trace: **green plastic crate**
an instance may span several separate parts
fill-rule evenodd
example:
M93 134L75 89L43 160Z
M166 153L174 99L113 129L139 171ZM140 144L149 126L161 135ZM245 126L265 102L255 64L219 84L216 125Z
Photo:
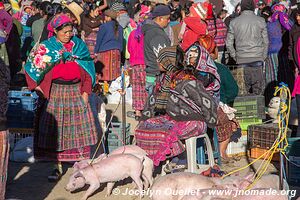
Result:
M255 118L264 119L266 118L265 111L265 103L264 96L258 95L254 96L240 96L236 97L234 103L233 107L237 110L235 113L237 119L243 118Z
M247 131L248 129L248 127L249 125L262 124L262 119L256 118L246 118L244 119L238 119L240 126L243 131Z

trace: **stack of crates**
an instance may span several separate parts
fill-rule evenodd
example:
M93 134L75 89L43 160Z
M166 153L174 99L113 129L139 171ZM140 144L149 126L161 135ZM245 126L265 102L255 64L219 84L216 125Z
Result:
M11 128L33 128L34 124L34 120L35 112L37 108L38 101L38 97L36 93L35 92L25 91L9 91L8 95L9 99L8 109L7 114L7 119L8 127Z
M239 123L241 128L242 134L241 138L239 138L238 142L230 142L228 145L226 152L229 156L239 156L246 155L248 146L247 147L248 138L247 129L249 125L254 124L261 124L263 119L265 118L264 97L265 96L239 96L235 98L235 100L233 106L236 110L235 115Z
M248 143L250 148L250 156L253 158L257 158L259 157L271 148L277 138L279 134L279 131L278 124L271 123L269 124L252 125L248 127ZM273 158L274 162L279 160L279 155L280 154L276 153ZM287 137L291 137L291 130L289 129L288 128Z
M126 126L125 133L125 137L123 141L123 132L122 133L123 128L122 123L118 122L112 122L111 125L112 126L108 128L107 142L107 146L108 152L109 153L121 146L130 144L130 124L127 123ZM122 142L125 141L125 144Z
M265 106L264 96L260 95L255 95L257 96L239 96L235 98L234 104L233 106L237 111L235 114L240 124L241 128L243 131L247 131L248 126L254 124L260 124L262 123L262 119L266 119L265 110Z

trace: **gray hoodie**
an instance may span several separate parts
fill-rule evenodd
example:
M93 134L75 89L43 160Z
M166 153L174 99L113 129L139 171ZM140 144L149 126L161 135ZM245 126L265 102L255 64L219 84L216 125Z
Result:
M160 74L159 67L157 61L157 57L160 50L166 47L167 47L171 46L171 42L168 36L165 32L163 28L162 28L152 20L146 20L143 26L142 27L142 31L144 35L144 55L146 67L146 75L149 76L155 76Z

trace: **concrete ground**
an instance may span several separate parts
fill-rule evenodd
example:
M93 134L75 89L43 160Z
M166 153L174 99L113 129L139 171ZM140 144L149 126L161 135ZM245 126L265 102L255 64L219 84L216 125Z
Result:
M70 175L72 171L70 164L64 166L65 173L60 181L56 183L48 183L47 178L48 174L52 171L52 167L51 163L42 162L38 163L31 164L27 163L18 163L10 162L9 165L8 175L9 177L7 182L6 199L31 200L80 200L88 186L78 192L72 193L67 192L64 188L68 181ZM113 200L132 200L139 198L136 196L121 194L115 195L105 198L106 184L103 184L100 189L96 191L94 195L89 198L89 200L98 200L102 199ZM248 161L245 156L241 160L233 164L234 165L223 166L222 169L228 172L246 165ZM119 186L117 186L115 192L126 193L127 188L132 189L134 184L129 183L122 185L124 183L119 183ZM277 170L272 164L268 169L268 173L277 172ZM241 176L245 174L249 171L248 167L247 169L240 172L239 173ZM261 162L261 160L253 166L256 170L259 166ZM147 195L143 200L151 200ZM300 189L297 193L297 196L299 196ZM291 186L290 189L294 189Z

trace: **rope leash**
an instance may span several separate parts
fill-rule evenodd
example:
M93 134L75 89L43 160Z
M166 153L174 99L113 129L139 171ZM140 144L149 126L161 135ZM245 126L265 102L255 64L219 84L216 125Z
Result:
M110 120L109 121L107 125L107 127L109 127L111 125L114 115L118 109L121 103L122 97L124 94L125 96L125 90L124 92L120 91L117 91L120 93L120 97L119 102L116 107L114 111L111 114ZM106 132L107 134L108 128L107 129L107 130L104 132L98 145L95 152L94 153L91 160L90 164L91 166L95 159L95 157L96 155L99 150L99 149L101 145L101 144L105 138ZM113 126L112 127L112 132L119 138L117 139L121 141L123 146L125 146L124 142L120 138L120 137L116 132ZM124 74L124 76L128 76L128 71L123 68L122 69L122 74ZM125 150L124 148L123 153ZM122 84L124 84L123 82ZM125 81L125 78L124 79Z
M288 146L287 134L288 128L288 124L290 112L291 98L291 94L289 89L285 84L281 83L280 82L280 87L276 87L275 89L274 96L276 96L279 92L280 100L280 107L278 115L278 121L279 133L271 148L253 161L245 166L232 171L222 177L223 178L245 169L257 162L259 160L263 158L264 158L263 161L256 172L254 177L256 177L253 181L246 189L247 190L251 189L263 175L267 170L271 162L273 157L276 152L279 152L286 157L285 152L285 150ZM284 144L282 148L280 148L280 144ZM286 102L288 99L288 105Z

